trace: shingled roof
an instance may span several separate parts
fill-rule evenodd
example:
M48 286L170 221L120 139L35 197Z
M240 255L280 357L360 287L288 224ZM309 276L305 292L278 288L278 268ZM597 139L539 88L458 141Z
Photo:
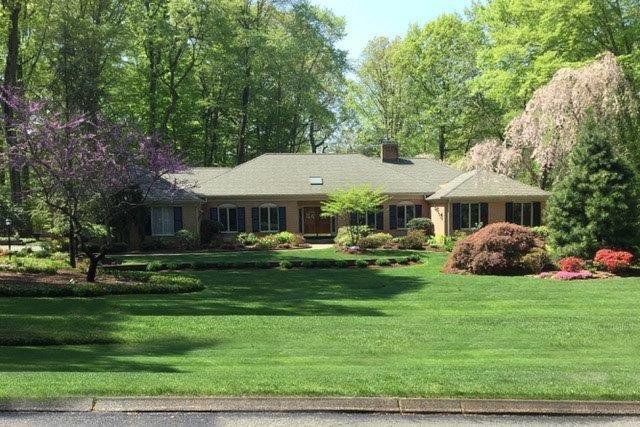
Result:
M403 166L395 164L390 164L358 154L265 154L230 170L203 183L196 192L204 197L259 196L302 196L325 195L337 189L341 189L367 184L386 193L423 195L433 193L438 186L430 183L431 179L425 181L420 178L418 173L411 173L409 165L405 173L401 173Z
M527 185L503 175L480 169L467 172L458 176L443 186L426 199L432 201L456 199L486 198L527 197L544 198L548 197L550 193L533 186Z

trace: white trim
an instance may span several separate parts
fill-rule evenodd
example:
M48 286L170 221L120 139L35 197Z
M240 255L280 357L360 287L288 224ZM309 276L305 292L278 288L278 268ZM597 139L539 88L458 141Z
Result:
M258 211L259 231L263 233L276 233L280 231L280 211L279 207L275 204L271 203L265 203L257 207ZM267 209L267 220L266 222L268 225L267 229L263 229L262 213L262 209ZM276 228L273 230L271 221L272 219L272 209L276 209Z

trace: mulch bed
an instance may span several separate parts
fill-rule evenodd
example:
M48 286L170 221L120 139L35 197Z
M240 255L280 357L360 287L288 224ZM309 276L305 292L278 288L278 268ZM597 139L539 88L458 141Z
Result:
M41 274L23 273L0 271L0 283L7 284L38 284L56 286L66 285L72 282L79 283L86 282L86 276L78 271L72 270L59 270L56 275L46 274ZM110 275L102 274L97 276L95 284L108 284L123 283Z

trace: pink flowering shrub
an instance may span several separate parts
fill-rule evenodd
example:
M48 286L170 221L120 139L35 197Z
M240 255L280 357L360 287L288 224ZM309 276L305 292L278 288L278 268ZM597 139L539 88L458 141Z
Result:
M574 272L568 271L560 271L554 274L553 278L557 280L581 280L590 279L594 277L590 271L586 270Z
M613 273L622 272L629 269L634 257L630 252L624 251L617 251L609 249L601 249L595 254L594 261L598 265L603 267L608 271Z

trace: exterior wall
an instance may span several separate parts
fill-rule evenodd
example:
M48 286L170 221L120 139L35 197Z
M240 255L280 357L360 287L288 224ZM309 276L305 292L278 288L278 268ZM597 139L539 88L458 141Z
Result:
M245 208L245 229L248 233L252 231L252 226L251 209L267 203L286 208L286 230L295 233L300 233L299 209L306 207L320 207L323 199L319 198L311 199L302 199L288 198L284 197L250 198L233 198L229 199L221 198L210 198L202 207L202 212L203 218L209 218L210 209L216 207L227 204ZM396 205L405 202L415 205L422 205L422 217L430 217L430 212L424 197L420 196L392 196L389 202L383 207L384 225L384 231L394 235L400 235L404 234L405 230L390 230L389 205ZM348 225L343 221L339 219L336 223L337 227Z
M183 229L187 230L193 233L198 237L200 233L201 209L200 205L189 205L187 206L182 206L183 225Z
M513 199L492 199L462 200L454 200L443 202L430 203L431 218L433 222L436 235L443 234L448 235L453 234L452 208L451 207L453 203L488 203L488 224L506 221L506 203L511 202L518 202L525 203L540 202L542 213L542 224L545 220L544 213L546 201L539 199L527 199L515 198Z

